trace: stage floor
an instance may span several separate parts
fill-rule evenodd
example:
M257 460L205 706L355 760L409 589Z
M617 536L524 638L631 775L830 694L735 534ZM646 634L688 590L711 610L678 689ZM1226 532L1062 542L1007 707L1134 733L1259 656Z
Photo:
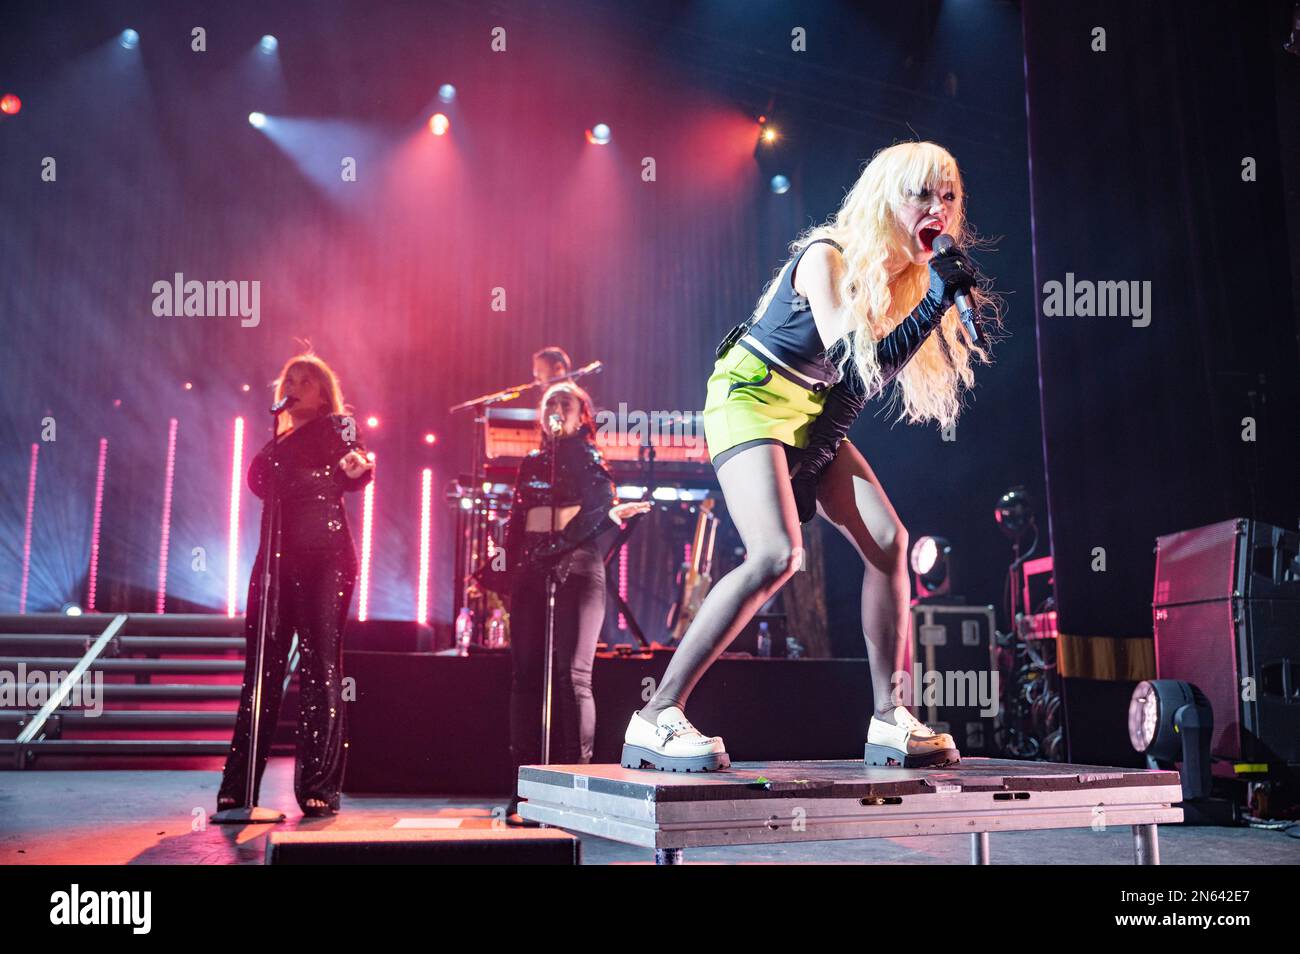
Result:
M234 828L201 824L214 807L219 772L194 770L0 770L0 864L262 864L269 830L390 829L401 822L452 827L490 827L504 803L497 799L343 796L343 813L332 819L302 819L292 795L293 760L273 756L265 776L263 805L282 809L288 817L282 825ZM961 834L698 848L688 851L690 863L750 864L768 863L969 864L970 836ZM1132 864L1132 834L1126 825L1100 829L996 832L991 839L992 864ZM1164 824L1159 832L1162 864L1300 864L1300 842L1277 833L1250 829L1196 828ZM585 864L651 864L651 853L645 848L581 834Z

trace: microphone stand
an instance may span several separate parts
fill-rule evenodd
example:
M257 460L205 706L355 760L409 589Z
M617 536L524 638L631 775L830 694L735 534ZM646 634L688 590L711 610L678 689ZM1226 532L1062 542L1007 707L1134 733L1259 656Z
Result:
M263 687L263 680L269 601L272 584L271 563L275 560L277 600L282 529L279 480L276 469L272 466L268 485L269 493L265 508L264 526L268 531L266 538L269 545L265 551L260 584L259 613L254 657L256 665L253 685L249 748L245 793L245 806L221 810L211 816L210 821L217 824L278 823L286 820L283 813L255 805L256 769ZM273 414L280 413L273 408Z
M554 645L554 626L556 595L558 584L555 573L558 564L554 561L547 567L546 578L547 606L545 628L543 687L541 764L550 763L550 745L552 714L553 653ZM552 432L551 437L550 471L551 535L548 542L554 542L558 529L556 473L558 453L558 436Z

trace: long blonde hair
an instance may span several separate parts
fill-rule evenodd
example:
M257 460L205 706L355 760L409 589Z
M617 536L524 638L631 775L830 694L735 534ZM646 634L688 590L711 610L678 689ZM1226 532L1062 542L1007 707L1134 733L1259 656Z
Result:
M853 360L870 395L882 384L882 374L876 354L876 342L893 330L915 309L930 288L929 266L909 263L891 280L885 264L891 255L905 256L910 238L901 228L893 211L925 188L935 191L949 184L957 195L953 216L945 231L963 248L971 238L966 226L964 189L957 162L943 147L931 142L903 142L879 150L867 164L837 212L826 223L808 228L789 246L792 258L817 239L832 239L842 247L846 268L838 286L841 300L851 306L854 348L849 349L847 334L827 352L843 371L848 360ZM973 358L990 365L990 354L982 347L968 346L956 307L949 307L941 323L896 378L895 397L902 400L898 420L918 421L933 420L943 426L954 424L962 408L962 392L974 386ZM986 324L1000 325L996 298L974 288L971 297L978 311L982 305ZM754 314L761 317L776 293L782 268L765 288Z
M274 383L274 401L278 402L282 399L285 380L291 369L297 366L308 368L315 378L322 392L326 396L328 406L325 413L330 413L343 415L352 413L351 408L344 403L339 379L327 363L312 351L308 350L287 359ZM289 411L280 411L276 418L275 434L278 435L290 429L292 421Z

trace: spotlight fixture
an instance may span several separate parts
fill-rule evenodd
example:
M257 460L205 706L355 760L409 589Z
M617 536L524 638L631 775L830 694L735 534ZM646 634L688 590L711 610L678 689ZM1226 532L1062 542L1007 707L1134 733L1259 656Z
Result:
M1143 755L1150 769L1171 768L1179 765L1185 803L1195 800L1203 800L1193 814L1206 817L1219 806L1211 803L1211 743L1214 726L1213 709L1203 692L1189 682L1170 679L1143 680L1133 690L1128 709L1128 734L1134 750ZM1193 808L1185 804L1185 820L1195 823L1186 813Z
M11 115L16 115L21 109L22 103L19 97L14 94L5 94L0 100L0 113Z
M770 144L775 142L778 138L778 132L774 127L765 125L762 130L760 137L763 143Z
M611 140L611 129L606 123L598 123L586 131L586 137L589 143L600 145L607 145Z
M428 124L431 132L437 136L442 136L448 131L450 124L448 117L442 113L435 113L430 119Z
M949 573L950 543L943 537L923 536L912 545L910 556L910 565L915 575L918 600L949 593L951 589L951 581Z
M262 53L270 55L278 49L278 39L273 35L268 34L260 38L259 47Z
M68 602L63 604L61 611L64 615L76 617L82 615L82 608L76 602Z
M379 426L379 419L375 416L371 415L366 420L367 426L374 428Z
M770 182L770 187L773 193L778 195L782 195L788 192L791 186L791 182L789 178L781 173L773 176Z
M443 83L438 90L438 99L444 103L449 103L453 102L456 96L456 90L455 86L449 83Z
M131 28L128 28L123 30L119 37L119 43L123 48L130 49L134 49L139 45L140 36L137 31Z
M1015 486L1004 493L997 502L994 516L1003 534L1018 545L1028 531L1035 528L1034 503L1033 499L1025 490L1023 486Z
M260 112L250 112L248 119L249 123L256 128L260 129L266 126L267 120L266 115Z

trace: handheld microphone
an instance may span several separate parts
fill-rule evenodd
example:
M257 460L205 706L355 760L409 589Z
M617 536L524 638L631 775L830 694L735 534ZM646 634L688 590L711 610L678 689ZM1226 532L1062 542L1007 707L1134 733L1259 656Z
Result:
M547 422L552 436L558 437L563 429L562 417L558 414L553 413L547 416Z
M270 407L269 411L271 415L277 415L296 403L298 399L294 396L286 396L275 403Z
M972 344L980 345L984 342L980 331L977 317L967 291L963 289L958 291L954 297L954 304L958 307L959 314L968 337ZM937 256L944 257L956 254L958 250L952 237L944 233L935 238L932 244L932 249Z

